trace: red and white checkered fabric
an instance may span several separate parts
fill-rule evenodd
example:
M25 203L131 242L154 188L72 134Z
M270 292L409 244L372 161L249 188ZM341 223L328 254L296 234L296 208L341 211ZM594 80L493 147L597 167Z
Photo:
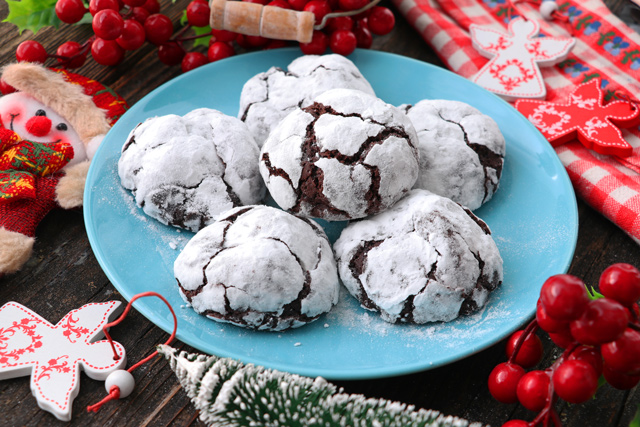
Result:
M508 20L520 15L539 21L542 35L571 36L576 37L576 45L566 60L559 64L541 69L547 88L547 102L565 102L569 94L577 85L596 77L601 79L606 102L614 97L615 91L622 91L633 99L640 99L640 36L621 21L599 0L567 1L558 0L559 11L567 20L544 21L538 10L539 6L532 1L500 0L392 0L398 9L434 50L449 69L469 79L488 61L473 48L469 33L470 24L488 26L505 32ZM600 155L586 148L576 139L555 149L567 171L578 196L615 223L640 244L640 128L623 129L623 137L634 147L632 156L625 158Z

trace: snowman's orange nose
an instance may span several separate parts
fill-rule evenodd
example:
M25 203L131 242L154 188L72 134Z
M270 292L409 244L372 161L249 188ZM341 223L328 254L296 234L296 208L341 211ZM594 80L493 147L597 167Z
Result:
M41 137L47 135L51 128L52 123L50 119L45 116L32 116L27 122L25 127L28 132L35 136Z

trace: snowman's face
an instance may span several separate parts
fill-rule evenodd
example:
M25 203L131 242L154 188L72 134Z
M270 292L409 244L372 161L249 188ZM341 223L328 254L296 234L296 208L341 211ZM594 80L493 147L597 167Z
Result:
M16 132L21 138L42 143L68 143L73 147L74 153L73 158L66 166L77 163L87 158L84 145L78 135L69 122L60 116L50 108L42 104L29 95L20 92L16 92L0 97L0 122L3 126Z

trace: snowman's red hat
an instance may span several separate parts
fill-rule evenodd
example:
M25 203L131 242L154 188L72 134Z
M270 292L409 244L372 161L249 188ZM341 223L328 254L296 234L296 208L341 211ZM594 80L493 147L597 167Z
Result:
M110 123L107 117L107 111L97 106L92 97L86 94L81 85L76 82L71 82L65 79L66 74L54 72L40 65L26 62L9 64L3 68L1 79L7 84L19 91L30 95L38 101L50 108L69 122L86 146L94 137L106 134L110 128Z

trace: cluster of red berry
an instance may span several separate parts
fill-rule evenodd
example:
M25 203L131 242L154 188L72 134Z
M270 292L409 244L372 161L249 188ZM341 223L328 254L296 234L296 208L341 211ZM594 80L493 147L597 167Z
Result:
M159 0L91 0L88 10L92 16L92 27L94 34L83 44L69 40L58 47L55 55L49 55L39 42L31 40L21 43L16 50L17 61L44 63L47 58L56 58L60 66L71 69L83 66L89 52L97 63L108 66L117 65L124 59L125 51L138 49L147 41L158 47L158 59L169 66L181 64L183 73L204 64L235 55L237 47L248 50L259 49L269 49L287 46L289 42L269 39L259 36L249 36L224 30L199 31L199 35L184 37L185 32L191 27L208 28L210 11L207 0L192 0L185 10L187 25L174 34L172 20L160 12ZM369 0L243 0L255 3L314 13L317 26L327 14L334 12L353 13L353 16L337 16L328 19L323 29L314 31L312 42L299 45L304 54L323 54L329 48L336 53L347 55L353 52L356 47L369 48L372 43L372 34L381 35L389 33L395 25L395 19L392 11L386 7L376 6L359 13L354 12L369 4ZM56 14L63 23L72 24L79 22L88 11L82 0L58 0L55 7ZM206 54L197 51L187 52L185 42L197 38L211 36Z
M551 425L561 427L560 420L553 406L559 398L571 403L582 403L593 397L598 387L600 375L613 387L624 390L634 388L640 381L640 316L637 302L640 298L640 271L631 265L619 263L608 267L601 275L599 281L599 292L589 293L584 283L577 277L565 274L551 277L543 284L537 306L536 317L526 328L513 334L508 341L506 350L509 360L495 367L488 378L489 391L495 399L504 403L518 403L539 414L532 421L510 420L502 427L531 427ZM538 328L548 333L552 341L565 351L549 368L525 372L525 368L532 368L541 361L543 354L542 342L535 333Z

